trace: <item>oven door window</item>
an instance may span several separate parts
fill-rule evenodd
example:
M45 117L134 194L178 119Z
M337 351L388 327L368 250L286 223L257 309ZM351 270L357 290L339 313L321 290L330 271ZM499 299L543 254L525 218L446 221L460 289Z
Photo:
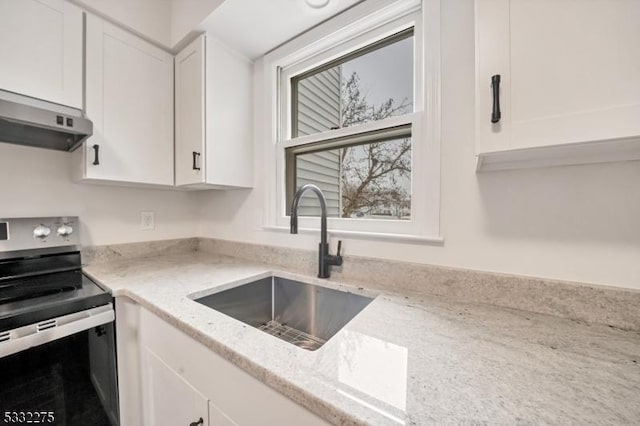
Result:
M77 334L1 358L0 363L0 424L49 424L75 426L109 426L118 425L118 412L113 323L109 323Z

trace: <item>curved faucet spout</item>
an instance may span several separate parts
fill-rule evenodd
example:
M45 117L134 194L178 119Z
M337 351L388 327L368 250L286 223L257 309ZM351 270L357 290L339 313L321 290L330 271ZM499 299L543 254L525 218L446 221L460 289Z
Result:
M292 234L298 234L298 208L301 197L308 190L310 190L316 194L320 202L321 214L321 244L326 244L327 240L327 218L326 199L322 191L318 186L311 184L306 184L299 188L294 196L291 209L290 230Z
M341 245L339 241L337 256L333 256L329 254L329 247L327 241L327 210L325 197L321 190L318 186L311 184L305 184L296 193L293 199L291 208L290 231L293 235L298 233L298 208L301 197L308 190L313 191L317 196L320 202L321 214L321 241L319 245L319 268L318 277L323 278L329 278L330 274L330 266L335 265L337 266L342 265L342 258L340 255L340 249Z

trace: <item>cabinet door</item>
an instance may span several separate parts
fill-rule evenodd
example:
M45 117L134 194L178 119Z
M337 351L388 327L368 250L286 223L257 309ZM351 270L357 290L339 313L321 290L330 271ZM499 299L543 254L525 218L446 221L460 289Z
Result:
M177 426L181 425L188 426L193 423L204 426L209 426L209 418L208 414L209 400L199 392L148 348L143 348L143 355L143 417L145 425L162 426ZM201 418L202 422L198 423Z
M221 410L217 407L210 401L209 404L210 426L238 426L238 424L232 420Z
M139 339L141 350L150 351L172 370L180 372L180 379L187 382L209 399L209 426L262 425L267 426L286 425L327 426L328 423L221 357L194 339L145 309L141 308L140 327L133 332ZM147 399L148 387L142 390L142 400ZM141 365L150 364L141 355ZM120 388L127 387L120 382ZM119 337L123 334L118 330ZM179 425L183 423L173 423Z
M206 120L207 150L206 162L207 166L207 183L238 188L250 188L253 184L253 130L252 125L253 91L252 87L253 71L253 63L213 37L208 37L206 48L206 80L207 84L206 99L207 122Z
M79 8L63 0L0 0L0 57L2 61L0 68L0 89L6 90L82 109L82 92L83 76L82 71L83 15Z
M175 116L176 132L176 186L201 183L205 181L206 165L205 154L205 36L201 35L175 57L175 80L176 112Z
M478 151L482 152L627 138L640 135L640 1L635 0L476 0L477 62L477 109ZM491 124L492 101L491 76L501 75L500 98L503 116L498 124Z
M87 18L86 87L87 116L94 122L94 134L85 144L85 159L84 178L110 181L162 185L174 185L173 162L173 56L133 35L90 14ZM99 164L95 164L94 145L99 147Z

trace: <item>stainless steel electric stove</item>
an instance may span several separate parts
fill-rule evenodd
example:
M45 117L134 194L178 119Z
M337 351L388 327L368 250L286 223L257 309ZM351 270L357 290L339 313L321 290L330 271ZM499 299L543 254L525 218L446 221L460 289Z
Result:
M116 368L113 300L110 293L82 273L82 261L79 240L79 221L77 217L0 219L0 384L0 420L12 423L41 423L65 425L118 425L117 373Z

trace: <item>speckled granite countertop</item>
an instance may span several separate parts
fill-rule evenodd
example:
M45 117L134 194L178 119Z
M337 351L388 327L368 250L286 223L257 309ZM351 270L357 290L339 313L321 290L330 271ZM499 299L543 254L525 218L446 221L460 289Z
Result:
M359 293L363 291L342 284L273 270L268 266L201 252L191 252L185 254L100 263L86 266L85 273L112 290L115 296L128 296L238 366L328 421L337 424L425 425L434 424L640 424L640 333L525 312L487 306L446 302L436 299L409 299L401 295L381 294L353 320L320 349L312 352L298 348L195 302L192 298L274 274Z

